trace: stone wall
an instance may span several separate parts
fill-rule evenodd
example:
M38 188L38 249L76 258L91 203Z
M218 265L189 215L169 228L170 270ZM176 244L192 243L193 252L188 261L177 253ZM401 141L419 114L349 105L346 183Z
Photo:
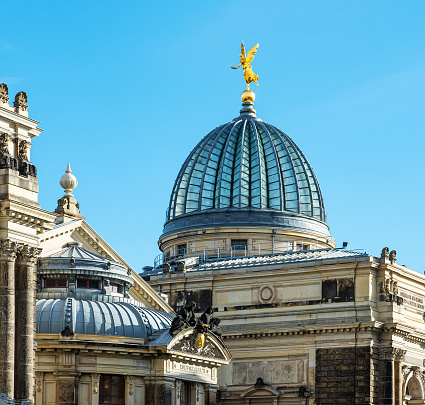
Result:
M378 354L376 348L366 347L360 347L316 349L316 379L315 396L317 405L332 404L378 404L377 391L378 387L377 382Z

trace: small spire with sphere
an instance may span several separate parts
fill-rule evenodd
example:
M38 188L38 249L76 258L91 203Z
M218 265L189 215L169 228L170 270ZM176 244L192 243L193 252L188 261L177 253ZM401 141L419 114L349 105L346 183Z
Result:
M59 215L56 222L64 222L67 220L78 218L84 218L80 213L79 209L79 205L73 194L73 190L77 187L78 183L77 179L72 173L70 163L68 163L67 168L64 175L60 179L59 183L64 190L64 196L58 200L58 205L55 211Z
M73 196L72 191L77 187L78 183L77 179L76 178L72 173L70 165L70 163L68 163L67 168L64 175L61 178L59 184L65 189L65 193L64 196Z

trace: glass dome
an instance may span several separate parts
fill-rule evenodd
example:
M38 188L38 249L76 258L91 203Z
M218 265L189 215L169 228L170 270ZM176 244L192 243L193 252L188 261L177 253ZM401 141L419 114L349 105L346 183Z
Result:
M283 213L290 218L296 217L305 224L310 218L317 221L315 228L321 228L321 234L329 234L326 222L325 208L319 184L311 166L300 149L291 138L282 131L256 117L252 102L243 103L240 116L230 122L215 129L202 139L189 155L182 167L174 184L167 213L164 233L177 229L172 223L189 215L220 212L245 211L277 215Z

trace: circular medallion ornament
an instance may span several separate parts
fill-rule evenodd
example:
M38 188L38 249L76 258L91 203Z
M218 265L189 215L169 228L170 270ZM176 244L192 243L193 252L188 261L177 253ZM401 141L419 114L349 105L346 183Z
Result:
M274 296L274 292L272 288L268 286L265 286L260 289L260 297L262 301L268 301L272 300Z

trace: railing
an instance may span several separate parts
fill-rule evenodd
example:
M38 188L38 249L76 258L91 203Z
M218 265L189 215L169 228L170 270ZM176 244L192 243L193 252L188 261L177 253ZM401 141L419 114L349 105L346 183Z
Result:
M279 254L297 251L312 250L326 247L317 240L307 239L309 240L300 240L280 241L273 243L269 241L262 243L227 246L218 247L206 246L199 246L195 245L188 248L181 248L174 251L169 250L164 253L157 256L154 260L154 270L162 267L164 263L173 263L190 258L197 258L197 263L201 263L218 260L238 257L239 258L264 255L270 255Z

